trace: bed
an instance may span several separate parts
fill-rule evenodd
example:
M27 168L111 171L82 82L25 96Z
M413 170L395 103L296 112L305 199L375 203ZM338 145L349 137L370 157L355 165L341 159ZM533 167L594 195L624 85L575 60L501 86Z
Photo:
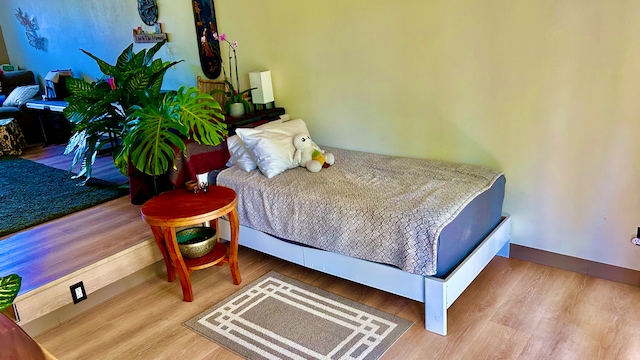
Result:
M441 335L447 335L447 310L495 255L509 257L510 217L502 215L505 181L504 174L488 168L442 162L386 156L341 149L329 149L338 158L335 165L318 173L311 173L301 167L292 169L272 178L265 177L257 170L247 172L233 166L217 174L217 184L233 188L239 195L238 209L241 226L239 244L297 264L424 303L426 329ZM221 238L228 238L228 224L221 220Z

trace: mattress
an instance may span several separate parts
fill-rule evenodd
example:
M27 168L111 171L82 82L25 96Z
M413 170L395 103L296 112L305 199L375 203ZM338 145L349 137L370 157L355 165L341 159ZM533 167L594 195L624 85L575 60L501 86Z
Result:
M356 258L393 265L406 272L428 276L443 276L465 257L500 221L502 202L504 191L504 177L501 172L484 167L427 160L387 156L341 149L327 149L336 155L336 164L318 173L311 173L303 168L289 170L271 179L262 176L257 170L248 173L234 167L222 171L217 178L217 184L234 188L238 194L238 211L241 224L279 238Z
M441 232L438 240L437 267L436 277L444 278L476 248L501 221L506 179L503 174L495 181L491 187L474 198Z

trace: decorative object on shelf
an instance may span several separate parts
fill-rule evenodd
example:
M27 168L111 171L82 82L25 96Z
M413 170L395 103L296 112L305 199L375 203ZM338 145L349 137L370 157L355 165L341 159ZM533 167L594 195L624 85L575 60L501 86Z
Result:
M162 27L160 23L154 23L154 32L148 33L143 30L140 26L136 28L132 29L132 33L133 37L135 43L154 43L160 42L164 40L168 40L168 35L162 32Z
M223 140L227 133L225 124L219 121L223 118L219 104L208 94L202 93L195 87L182 87L176 91L160 93L163 77L167 69L182 61L168 62L152 58L167 41L163 41L146 50L133 54L131 43L119 56L115 65L111 65L84 50L85 54L96 60L105 77L93 83L88 83L81 79L69 78L66 83L71 95L67 100L70 104L64 111L65 116L75 125L72 136L65 150L65 154L75 153L71 166L83 164L78 177L91 178L91 166L98 151L111 142L102 135L109 134L111 138L119 139L113 155L115 164L123 174L130 176L129 165L146 175L155 176L164 175L173 161L176 151L185 151L185 140L191 139L201 144L216 146Z
M196 174L197 181L197 185L199 190L203 190L203 192L207 193L208 191L209 183L208 178L209 174L207 173ZM198 191L197 189L196 192Z
M213 0L192 0L194 17L201 67L204 74L207 78L212 79L218 78L221 72L222 66L219 43L213 38L213 34L217 32L217 25Z
M25 27L25 31L30 45L35 48L46 52L46 38L38 36L37 31L39 29L36 18L32 15L30 16L25 12L23 13L21 9L17 8L15 16L19 21L21 25Z
M156 0L137 0L139 16L144 23L149 26L153 26L157 22L158 16L158 8Z
M199 258L209 253L213 248L216 242L216 229L209 227L194 227L181 230L176 233L176 236L179 250L183 257L188 258Z
M156 43L161 42L165 40L168 40L168 37L166 33L156 33L154 34L134 34L133 36L135 44L136 43Z
M252 103L256 106L256 110L260 110L268 108L275 108L275 104L272 83L270 71L257 71L249 73L250 85L253 90L251 91Z

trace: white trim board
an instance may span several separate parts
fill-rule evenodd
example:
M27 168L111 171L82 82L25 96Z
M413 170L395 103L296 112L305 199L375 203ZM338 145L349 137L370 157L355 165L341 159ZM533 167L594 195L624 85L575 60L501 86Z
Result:
M18 323L22 326L47 314L61 308L66 305L73 304L69 286L83 281L86 293L91 296L94 291L105 287L125 277L143 269L163 259L162 255L154 239L149 239L76 271L16 297L14 304L14 310L17 314Z
M473 252L444 279L407 273L391 266L350 257L322 250L315 249L284 241L246 226L241 226L239 240L239 244L300 265L421 302L425 303L425 329L445 336L447 332L447 310L492 259L496 255L509 257L511 219L506 215L498 225L476 248ZM220 218L220 237L228 240L230 235L228 221Z

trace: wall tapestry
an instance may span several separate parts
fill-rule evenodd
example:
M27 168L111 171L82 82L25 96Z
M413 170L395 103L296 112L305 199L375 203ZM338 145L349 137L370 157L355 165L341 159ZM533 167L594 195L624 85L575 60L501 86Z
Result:
M219 42L212 35L217 32L217 26L214 7L213 0L193 0L193 8L196 31L201 67L203 72L207 78L212 79L219 77L221 70L221 59Z
M23 13L21 9L17 8L15 16L19 21L21 25L25 27L26 35L30 45L39 50L46 51L46 38L37 36L38 25L36 19L33 15L29 16L26 12Z

